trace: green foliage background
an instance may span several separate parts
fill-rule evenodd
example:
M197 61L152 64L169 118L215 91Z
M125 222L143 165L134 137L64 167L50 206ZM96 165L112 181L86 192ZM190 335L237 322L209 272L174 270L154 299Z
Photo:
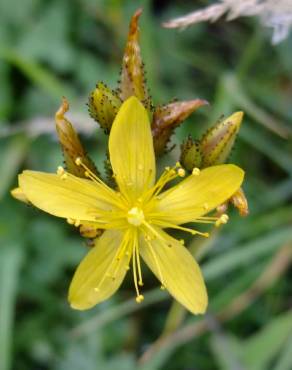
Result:
M292 159L291 155L292 89L292 36L276 47L270 44L270 32L260 26L256 19L242 19L228 23L222 20L214 24L200 24L181 32L161 28L161 22L205 5L206 1L173 1L21 0L1 0L0 5L0 290L0 370L85 370L180 369L203 370L212 369L291 370L292 332L292 277L290 268L292 241ZM24 168L54 172L62 160L55 134L53 117L63 95L70 100L72 121L77 124L89 151L101 168L104 157L105 136L86 114L87 95L101 79L114 88L118 75L130 17L139 5L145 8L141 20L141 44L149 84L155 103L164 103L174 97L184 99L200 97L210 101L210 108L203 108L178 129L173 141L178 144L189 132L198 137L223 114L227 115L235 110L243 110L246 114L231 161L246 169L245 189L250 205L250 216L244 219L232 212L232 221L204 245L207 251L201 263L207 283L210 300L209 313L204 317L193 317L174 305L168 295L160 290L153 276L147 273L145 301L140 305L135 304L132 282L130 278L113 298L88 312L72 311L66 301L67 288L75 268L88 248L78 234L64 222L19 203L10 197L9 190L16 185L17 173ZM172 161L178 153L178 145L169 156ZM164 338L152 346L163 331ZM194 250L201 241L196 240L191 246Z

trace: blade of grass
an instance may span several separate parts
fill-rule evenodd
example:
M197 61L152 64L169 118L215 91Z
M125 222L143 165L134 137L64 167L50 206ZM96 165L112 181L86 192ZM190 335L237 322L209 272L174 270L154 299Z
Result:
M245 264L252 264L255 260L271 253L282 245L292 240L292 230L290 226L276 231L275 230L250 242L246 243L227 253L225 253L212 260L203 266L203 273L206 280L210 280L215 279Z
M214 316L221 322L225 322L231 320L252 304L256 299L279 279L287 270L291 263L292 257L292 244L289 243L282 246L282 247L255 282L244 292L233 300L230 304ZM158 369L163 365L166 360L177 347L204 333L208 330L207 320L203 319L199 322L196 318L194 321L184 326L178 330L176 332L166 336L155 342L146 350L139 360L139 370Z
M41 88L49 94L52 98L56 98L58 99L62 96L67 95L70 99L72 94L66 85L62 83L43 66L36 62L32 60L27 59L18 54L16 50L5 48L0 48L0 58L18 68L24 75Z
M167 293L158 288L145 293L143 302L139 304L132 298L124 302L102 312L96 316L90 319L85 322L74 328L69 332L69 336L73 338L77 338L88 334L93 331L97 330L108 323L113 321L119 319L124 316L156 303L161 301L167 297Z
M264 370L268 368L272 360L281 349L289 337L292 333L292 310L291 310L279 316L274 318L271 322L267 323L265 327L245 342L242 346L242 353L249 370Z
M18 283L19 272L21 265L23 255L20 247L10 245L0 249L0 307L0 366L1 370L7 370L11 369L12 359L11 347L12 339L12 332L14 313L15 299Z
M1 180L0 185L0 200L4 196L7 191L21 164L27 152L29 145L29 139L25 136L20 135L13 138L9 143L4 153L1 153L2 157L0 165Z
M278 164L282 169L291 174L292 174L292 168L291 157L287 153L287 152L276 146L274 141L271 140L264 132L260 132L257 128L253 126L245 119L245 123L242 127L240 134L240 138L241 138L255 148L256 150L261 152L269 158L274 162Z
M240 83L238 79L233 73L228 73L223 76L223 84L228 95L231 101L237 106L239 106L256 121L271 131L275 133L281 137L286 138L291 134L291 129L287 127L279 121L272 117L272 115L268 113L263 109L256 105L253 101L244 90Z
M274 370L290 370L292 367L292 355L291 357L292 349L292 333L291 333L286 342L286 344L283 349L279 357L279 358L274 367Z

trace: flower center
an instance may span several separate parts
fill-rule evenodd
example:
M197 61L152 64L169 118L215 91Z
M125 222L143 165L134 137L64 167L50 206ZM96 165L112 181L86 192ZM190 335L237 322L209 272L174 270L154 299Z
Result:
M145 219L144 215L143 210L137 207L134 207L130 209L127 214L127 219L129 223L135 226L140 226L143 222Z

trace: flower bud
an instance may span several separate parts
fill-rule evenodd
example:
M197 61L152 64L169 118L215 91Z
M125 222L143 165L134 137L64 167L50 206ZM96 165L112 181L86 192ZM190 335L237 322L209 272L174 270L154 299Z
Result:
M131 96L136 96L144 105L147 110L151 111L152 104L146 85L145 77L144 66L141 55L139 43L139 31L138 22L139 18L142 13L142 9L138 9L130 21L128 37L122 63L122 67L120 79L119 90L118 88L120 99L121 97L122 102Z
M201 168L202 156L200 148L200 142L193 140L190 135L187 140L182 143L181 148L181 153L180 162L184 168L188 170L188 171L192 171L194 167L195 168Z
M162 106L158 106L155 111L153 117L152 128L152 132L155 152L159 155L164 153L167 145L169 141L174 129L178 126L192 113L200 107L208 104L207 100L198 99L194 99L194 100L175 102Z
M224 163L227 159L233 146L240 127L243 116L243 112L237 112L220 122L215 125L215 126L208 130L201 140L202 163L202 167L206 167L210 166Z
M85 177L85 171L83 167L76 164L76 159L80 158L83 162L93 173L98 174L97 170L91 159L89 158L84 149L78 136L71 123L66 119L64 115L69 109L69 105L67 99L64 97L61 105L55 116L56 128L60 144L62 148L65 163L67 171L72 174L79 177Z
M109 133L114 119L122 102L117 93L108 88L104 83L100 82L96 85L96 89L92 92L90 96L88 105L90 114L92 118L98 122L103 130L107 133Z

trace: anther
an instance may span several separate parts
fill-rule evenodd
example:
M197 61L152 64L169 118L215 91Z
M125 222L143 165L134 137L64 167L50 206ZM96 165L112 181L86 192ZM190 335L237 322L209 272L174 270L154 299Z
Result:
M67 222L68 224L73 225L75 223L74 219L70 218L67 218Z
M166 289L164 285L161 285L160 288L161 290L165 290Z
M139 286L144 286L144 284L142 280L138 280L140 281L138 282Z
M179 168L177 172L179 176L180 177L184 177L186 173L184 169L183 168Z
M198 176L200 173L200 169L195 167L194 169L193 167L192 174L193 175Z
M136 302L138 303L140 303L144 300L144 296L140 294L140 296L139 294L136 298Z
M79 227L80 225L80 220L76 220L74 223L75 228L76 227Z
M68 176L67 173L63 173L61 176L61 180L66 180Z
M227 214L222 214L219 218L215 223L215 226L218 227L222 224L226 224L228 222L229 218Z
M78 167L79 166L82 164L82 161L80 157L77 157L75 161L75 163Z
M62 175L66 172L65 171L63 167L62 166L58 166L56 173L57 171L57 175L61 176Z

